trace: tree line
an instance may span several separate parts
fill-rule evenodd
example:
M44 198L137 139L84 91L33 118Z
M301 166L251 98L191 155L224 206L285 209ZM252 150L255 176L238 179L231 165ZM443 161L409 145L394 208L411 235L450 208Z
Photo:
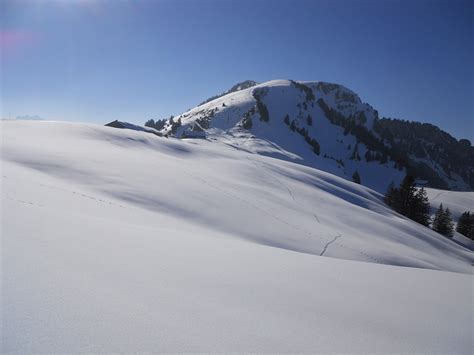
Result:
M421 224L426 226L443 235L448 237L452 237L455 229L449 208L444 208L441 203L432 220L430 213L430 206L426 191L423 187L419 188L417 187L413 176L407 175L398 188L392 183L389 187L385 195L384 200L389 206L397 212ZM461 216L456 227L456 231L471 239L474 239L474 214L469 211L465 211Z

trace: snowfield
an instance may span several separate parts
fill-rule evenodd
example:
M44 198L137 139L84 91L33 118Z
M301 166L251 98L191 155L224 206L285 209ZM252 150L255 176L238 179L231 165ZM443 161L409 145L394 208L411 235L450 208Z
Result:
M278 352L423 353L470 354L472 350L472 251L394 213L383 204L379 193L331 174L277 157L290 153L270 142L237 132L224 136L217 134L206 139L169 139L140 132L70 122L1 122L1 197L2 321L1 340L2 352L24 353L131 352Z

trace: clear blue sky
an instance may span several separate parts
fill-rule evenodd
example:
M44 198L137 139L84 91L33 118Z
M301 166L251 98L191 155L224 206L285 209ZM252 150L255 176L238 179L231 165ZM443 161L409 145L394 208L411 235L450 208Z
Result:
M363 100L378 109L381 115L435 123L459 138L465 137L474 140L474 55L473 1L450 0L438 1L338 0L334 1L188 0L179 1L63 0L38 1L14 0L0 0L1 87L2 117L7 118L28 115L57 120L68 120L104 123L116 119L140 123L150 118L160 118L181 112L245 79L260 81L282 78L301 80L323 80L342 84L356 91Z

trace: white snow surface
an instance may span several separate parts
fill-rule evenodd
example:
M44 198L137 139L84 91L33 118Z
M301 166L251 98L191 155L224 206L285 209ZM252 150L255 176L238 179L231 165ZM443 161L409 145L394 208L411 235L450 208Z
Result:
M392 212L382 202L377 192L326 172L273 157L283 155L286 150L261 140L254 144L250 135L202 140L162 138L142 132L91 125L53 122L1 122L1 291L1 352L25 353L130 352L233 352L470 353L472 349L472 253L458 244ZM262 145L268 156L253 153L254 145Z

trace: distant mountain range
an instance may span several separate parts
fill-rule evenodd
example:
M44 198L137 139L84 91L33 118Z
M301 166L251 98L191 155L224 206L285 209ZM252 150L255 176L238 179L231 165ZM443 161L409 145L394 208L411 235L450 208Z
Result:
M308 82L288 80L275 80L259 84L249 80L235 85L225 92L205 100L198 106L176 117L156 123L161 133L182 138L202 138L226 140L232 146L265 155L271 155L327 171L350 180L359 180L363 184L381 192L393 181L397 185L406 173L414 174L420 183L432 187L455 190L474 190L474 148L468 139L458 140L434 125L397 119L381 118L378 113L371 105L362 102L357 94L341 85L324 82ZM273 150L267 149L269 145L279 148L279 155ZM153 127L154 123L151 119L146 125Z

